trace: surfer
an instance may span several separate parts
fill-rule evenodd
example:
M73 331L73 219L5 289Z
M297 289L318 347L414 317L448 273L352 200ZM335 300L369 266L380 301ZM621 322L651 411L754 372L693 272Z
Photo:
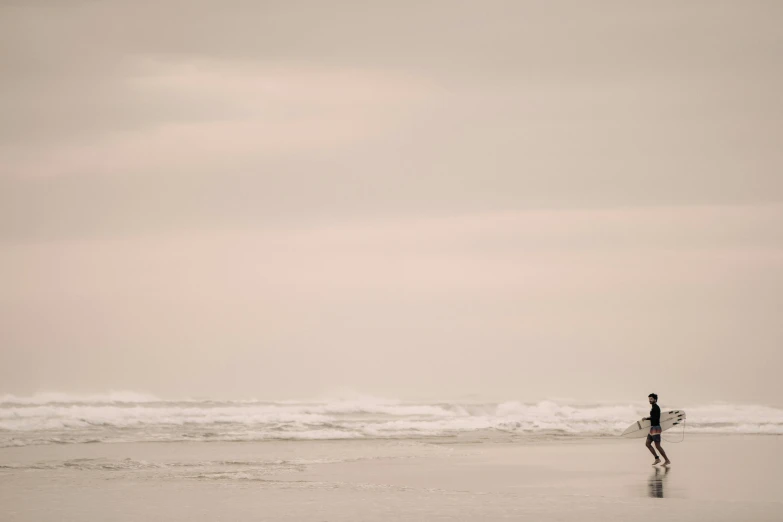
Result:
M660 458L652 446L654 442L657 449L664 458L664 467L671 464L665 452L661 446L661 437L662 429L660 425L660 409L657 403L658 397L656 393L651 393L648 397L651 406L650 416L642 420L650 420L651 424L650 432L646 439L646 445L655 458L653 466L660 464Z

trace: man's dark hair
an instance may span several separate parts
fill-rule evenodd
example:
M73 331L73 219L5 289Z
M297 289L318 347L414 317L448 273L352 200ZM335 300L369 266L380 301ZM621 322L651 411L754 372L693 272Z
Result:
M658 395L654 393L652 393L648 395L648 398L651 397L655 399L657 402L658 398Z

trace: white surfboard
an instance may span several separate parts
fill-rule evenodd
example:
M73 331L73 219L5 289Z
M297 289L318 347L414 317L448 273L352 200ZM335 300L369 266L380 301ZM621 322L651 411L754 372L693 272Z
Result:
M685 412L681 410L673 410L671 411L661 412L660 424L663 432L673 427L681 424L686 418ZM650 420L639 420L627 428L620 436L630 438L644 438L649 434L651 425Z

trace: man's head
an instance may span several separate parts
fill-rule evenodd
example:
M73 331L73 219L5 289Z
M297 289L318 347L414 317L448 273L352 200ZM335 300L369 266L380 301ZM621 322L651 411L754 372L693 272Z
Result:
M658 398L657 394L653 393L650 393L648 397L650 404L654 404L657 402Z

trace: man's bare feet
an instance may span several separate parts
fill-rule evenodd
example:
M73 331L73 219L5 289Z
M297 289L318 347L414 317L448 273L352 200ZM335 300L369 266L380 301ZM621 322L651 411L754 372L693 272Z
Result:
M665 461L663 465L666 467L670 466L671 464L671 463L668 459L666 460Z
M660 458L656 458L653 464L651 465L655 466L661 463Z

